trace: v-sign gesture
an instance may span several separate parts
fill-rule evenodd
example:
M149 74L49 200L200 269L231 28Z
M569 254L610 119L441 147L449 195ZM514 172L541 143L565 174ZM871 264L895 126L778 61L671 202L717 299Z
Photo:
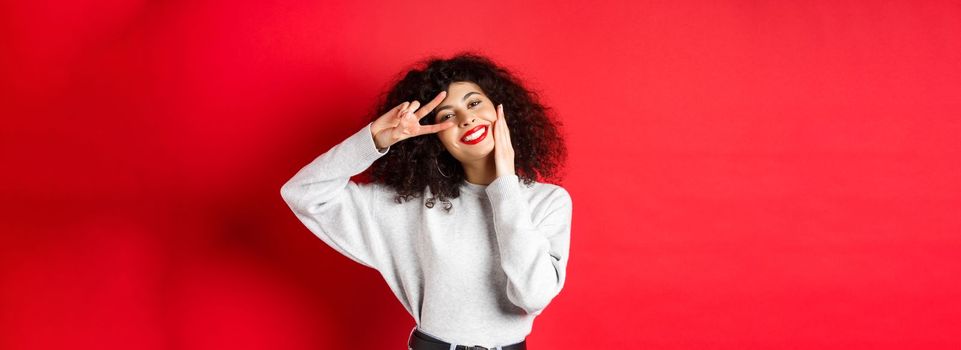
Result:
M422 125L418 121L423 118L442 102L447 92L442 90L437 96L421 109L419 101L405 102L395 107L376 119L371 126L371 132L377 149L384 149L400 141L413 137L441 131L456 125L454 121L450 120L440 124Z

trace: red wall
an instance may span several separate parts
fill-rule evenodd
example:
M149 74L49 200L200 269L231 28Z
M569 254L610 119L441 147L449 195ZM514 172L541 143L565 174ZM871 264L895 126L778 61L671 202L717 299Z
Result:
M694 1L575 3L410 2L359 4L353 1L250 2L172 1L32 1L0 2L0 153L3 169L0 173L0 349L168 349L345 349L402 348L414 322L375 272L338 255L302 227L279 196L279 187L300 167L360 127L377 94L409 64L428 55L471 49L486 53L519 72L563 118L571 154L566 181L575 205L568 283L538 320L529 339L532 349L621 347L659 349L959 348L961 323L961 161L961 5L957 1L803 2Z

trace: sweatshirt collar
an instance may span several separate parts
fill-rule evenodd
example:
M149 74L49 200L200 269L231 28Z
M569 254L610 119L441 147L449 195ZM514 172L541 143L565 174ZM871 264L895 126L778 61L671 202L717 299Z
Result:
M487 190L488 185L475 184L471 183L466 180L462 180L460 188L462 192L466 192L474 195L480 197L487 197L486 188Z

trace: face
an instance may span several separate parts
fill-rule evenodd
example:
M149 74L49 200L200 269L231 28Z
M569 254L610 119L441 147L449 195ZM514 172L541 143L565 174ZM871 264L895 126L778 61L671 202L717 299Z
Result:
M449 153L463 163L485 159L491 153L494 147L491 125L496 118L496 110L494 104L484 93L479 86L471 82L454 82L449 85L445 99L435 109L435 124L450 120L456 121L456 125L437 133L437 135Z

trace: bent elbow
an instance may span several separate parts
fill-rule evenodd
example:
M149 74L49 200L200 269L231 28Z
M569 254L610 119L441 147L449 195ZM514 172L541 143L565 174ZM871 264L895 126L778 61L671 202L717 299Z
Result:
M303 196L295 185L289 182L280 187L280 194L285 203L286 203L292 208L296 207L300 200Z
M549 302L542 302L540 303L529 303L520 307L526 311L526 313L534 315L540 315L547 306Z
M511 302L522 309L529 314L538 315L546 308L553 298L553 296L542 293L515 293L509 292L508 296Z
M292 198L292 194L290 188L289 183L286 183L280 187L280 194L282 198L285 202L290 203Z

